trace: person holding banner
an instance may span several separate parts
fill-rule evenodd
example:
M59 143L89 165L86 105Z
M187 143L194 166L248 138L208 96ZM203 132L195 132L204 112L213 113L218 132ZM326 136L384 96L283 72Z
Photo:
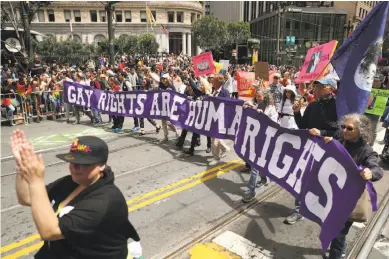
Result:
M210 166L215 165L219 163L221 158L225 157L227 152L231 149L225 144L223 140L214 138L212 138L212 153L214 157L214 158L209 164ZM220 74L216 74L212 79L211 82L213 86L213 91L212 96L216 97L229 98L230 98L230 94L228 90L227 89L223 87L224 83L224 76Z
M269 117L269 118L275 122L277 122L278 118L278 114L275 108L273 96L269 89L257 88L253 102L245 102L243 108L250 108L255 109L259 112L263 113ZM266 176L261 175L261 180L258 184L258 177L260 174L258 170L249 168L251 173L248 185L248 191L244 195L242 199L243 203L247 203L253 200L256 196L256 187L264 186L268 184L268 180Z
M166 120L163 120L161 121L162 125L162 129L164 133L164 139L160 142L163 143L168 142L168 126L174 133L175 131L176 136L179 137L179 135L176 127L172 124ZM159 84L159 89L162 90L171 90L176 91L176 90L173 84L171 83L169 74L165 74L161 77L161 81Z
M369 144L371 136L371 122L366 116L354 113L346 115L343 117L340 123L340 129L334 137L338 138L350 155L354 161L362 169L359 173L364 180L369 181L377 181L381 179L383 175L383 171L378 162L378 155ZM328 259L339 259L345 256L346 246L346 237L354 221L359 221L355 215L346 222L342 231L332 240L328 257ZM331 141L331 137L325 137L325 142ZM366 206L371 206L370 203Z
M328 136L332 138L337 130L337 116L335 99L332 92L337 89L337 83L334 79L328 78L324 78L314 82L314 93L317 101L309 103L302 117L300 110L302 105L298 100L293 107L295 120L299 129L309 129L309 134L324 137ZM295 203L295 208L292 214L286 218L284 222L288 224L294 224L298 221L302 220L304 218L300 214L300 203L296 198Z

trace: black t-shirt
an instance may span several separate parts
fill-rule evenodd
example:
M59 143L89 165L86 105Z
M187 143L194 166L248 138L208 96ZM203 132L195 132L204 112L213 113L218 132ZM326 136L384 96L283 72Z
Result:
M127 246L127 239L131 238L136 241L141 241L138 235L128 218L128 208L124 197L120 190L114 185L114 175L108 166L102 178L84 190L65 206L58 215L60 228L64 239L55 241L46 241L43 246L34 257L38 259L104 259L126 259L128 251ZM48 195L53 207L56 212L59 205L78 185L72 181L71 176L66 176L52 183L47 186Z

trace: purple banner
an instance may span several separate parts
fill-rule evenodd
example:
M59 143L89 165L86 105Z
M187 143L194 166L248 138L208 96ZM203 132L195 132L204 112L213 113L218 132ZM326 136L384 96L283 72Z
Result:
M108 91L103 91L75 83L65 82L64 87L65 102L99 110L112 115L169 120L173 124L189 131L216 138L235 140L234 147L236 154L260 172L266 175L289 192L297 199L302 202L300 211L302 215L321 225L320 239L323 251L327 248L334 237L342 230L347 219L355 207L358 200L365 188L365 181L360 177L358 168L348 153L339 142L335 141L325 144L322 138L311 136L307 130L292 130L283 128L263 114L249 108L242 108L243 101L239 100L208 97L201 101L190 101L184 95L171 91L136 91L115 93Z

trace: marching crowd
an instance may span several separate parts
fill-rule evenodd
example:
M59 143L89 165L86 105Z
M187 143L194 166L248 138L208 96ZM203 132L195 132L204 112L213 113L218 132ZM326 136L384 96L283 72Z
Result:
M19 72L17 78L9 71L2 71L2 93L17 93L27 115L41 117L45 109L50 112L57 113L64 112L66 121L70 122L71 109L75 118L74 124L79 124L83 113L90 119L90 123L99 124L104 123L100 111L72 106L63 102L62 90L64 81L71 81L101 89L113 91L150 90L170 90L180 92L192 100L200 100L207 96L214 96L224 98L239 98L236 75L238 70L250 71L254 68L247 65L232 65L226 70L222 70L218 73L199 77L195 76L190 58L183 56L155 59L146 63L130 56L125 58L116 66L101 64L96 68L85 67L79 68L60 64L53 67L43 67L39 58L36 58L30 74ZM364 180L378 181L384 173L378 163L378 154L372 149L380 116L351 114L341 118L337 117L335 100L338 88L342 87L336 79L328 76L322 79L295 86L294 81L299 72L295 67L279 66L271 66L272 74L272 82L267 85L260 78L254 83L255 93L253 100L246 100L244 105L245 109L253 109L266 115L272 120L289 129L308 129L310 134L323 137L326 143L334 138L340 141L356 163L363 167L359 173ZM249 202L256 198L256 190L270 183L265 175L246 164L242 171L250 173L247 193L243 194L242 202ZM147 118L147 121L155 127L156 134L163 130L162 144L168 142L169 128L177 137L176 148L183 148L187 133L185 129L178 129L167 121L160 122ZM345 224L344 228L332 242L328 256L331 259L338 259L344 256L346 247L346 236L354 220L350 219ZM223 140L207 137L206 152L214 155L210 165L217 165L230 149ZM70 167L70 171L86 169L81 165L99 165L90 169L96 182L104 174L112 174L106 163L108 154L99 160L89 162L78 161L79 167ZM112 132L123 133L124 116L109 116L108 123L112 123ZM28 146L22 146L23 136L19 131L13 136L14 153L17 154L20 150L31 153ZM299 212L300 202L296 200L294 211L285 219L285 223L292 224L303 219ZM1 101L12 123L16 107L9 96ZM202 136L193 132L189 149L183 152L189 156L193 156ZM81 240L82 235L69 232L69 226L63 225L59 237ZM132 131L144 135L144 118L134 118ZM28 159L40 159L32 156L25 159L18 157L17 163L23 175L28 173ZM388 79L381 75L376 75L373 87L387 88ZM76 195L89 185L88 181L80 183L72 179L81 185L80 189L68 188L69 195ZM81 143L71 145L91 145L90 140L80 138ZM130 225L129 228L131 233L124 236L135 236L138 242L139 238ZM73 160L60 157L71 164L80 159L76 156ZM48 244L56 242L57 236L47 238ZM389 114L383 117L385 124L389 123ZM102 143L98 148L107 149ZM45 254L50 252L39 252Z

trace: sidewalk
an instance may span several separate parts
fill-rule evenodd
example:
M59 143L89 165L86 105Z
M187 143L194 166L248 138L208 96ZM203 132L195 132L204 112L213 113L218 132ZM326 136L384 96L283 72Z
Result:
M294 199L289 193L283 190L279 194L249 210L248 213L229 224L225 226L205 241L195 245L181 258L189 258L193 259L202 258L223 258L266 259L274 258L281 259L318 259L322 258L322 253L318 236L319 236L320 227L314 222L307 220L300 221L293 225L288 225L283 223L284 218L289 215L294 207ZM379 206L382 199L389 187L389 166L382 165L384 169L384 177L379 181L374 184L378 197ZM347 237L348 248L347 252L350 250L357 237L366 225L359 223L354 223ZM376 142L374 148L379 154L384 146L376 143L384 138L385 130L381 128L378 133ZM369 257L371 259L388 258L384 256L381 257L377 254ZM218 256L210 256L214 254Z

